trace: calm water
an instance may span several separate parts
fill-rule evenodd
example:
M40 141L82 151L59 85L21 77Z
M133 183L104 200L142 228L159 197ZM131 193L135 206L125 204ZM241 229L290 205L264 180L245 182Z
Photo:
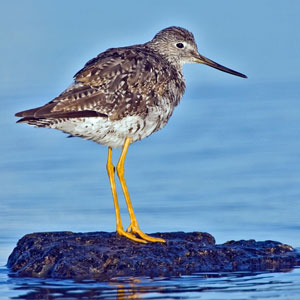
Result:
M296 83L276 83L254 84L249 80L247 85L194 86L188 85L188 91L166 128L147 139L130 147L126 164L126 176L134 207L141 227L145 232L168 231L206 231L215 236L218 243L234 239L278 240L296 247L300 247L300 100L300 86ZM21 124L15 124L14 112L43 104L57 94L34 90L34 94L14 94L1 96L1 115L0 170L1 190L0 199L0 299L122 299L129 298L176 299L300 299L300 270L296 269L286 273L258 274L198 274L176 278L118 278L110 282L97 282L74 283L70 281L46 281L9 278L5 266L7 258L19 238L29 232L66 230L77 231L115 231L114 211L105 167L107 148L76 138L66 139L64 134L53 130L31 128ZM128 224L125 205L120 193L120 201L124 225ZM120 151L115 151L114 156L116 161Z

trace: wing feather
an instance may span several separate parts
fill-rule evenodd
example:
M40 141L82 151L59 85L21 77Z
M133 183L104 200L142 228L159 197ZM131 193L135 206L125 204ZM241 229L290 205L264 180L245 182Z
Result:
M158 59L159 54L154 54L144 46L142 47L135 46L133 47L115 48L109 49L87 62L83 69L82 69L74 75L74 83L60 95L44 106L35 110L31 110L18 114L24 117L46 118L64 116L77 117L81 114L86 116L93 115L91 112L95 112L100 116L107 116L112 119L120 119L127 115L138 113L142 115L147 114L149 106L154 105L170 90L170 84L172 77L176 78L177 72L175 68L162 58Z

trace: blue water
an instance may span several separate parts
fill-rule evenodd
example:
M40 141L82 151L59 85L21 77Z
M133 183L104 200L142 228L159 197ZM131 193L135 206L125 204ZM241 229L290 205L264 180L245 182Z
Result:
M299 84L291 82L255 84L249 80L247 84L222 84L215 86L189 84L187 92L166 128L146 139L131 146L126 161L126 177L136 214L141 227L145 232L170 231L205 231L214 235L218 244L234 239L276 240L300 248L300 119ZM1 96L1 109L0 178L1 182L0 229L0 299L124 299L128 298L173 299L300 299L300 270L296 269L283 273L245 274L198 274L176 278L117 278L109 282L95 282L75 283L71 281L61 281L11 278L5 266L7 258L19 238L27 233L39 231L115 231L114 209L105 167L107 154L107 149L94 143L76 138L67 139L65 134L54 130L32 128L23 124L15 124L14 112L43 104L55 95L36 90L25 95L17 91ZM122 216L125 227L129 221L120 188L118 187ZM121 151L116 150L113 154L116 162Z

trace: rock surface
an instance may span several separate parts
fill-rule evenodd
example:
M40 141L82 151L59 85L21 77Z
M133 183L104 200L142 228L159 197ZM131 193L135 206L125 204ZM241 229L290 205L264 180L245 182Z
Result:
M214 237L207 233L196 232L188 233L181 232L152 234L153 236L162 237L167 241L163 244L159 243L138 244L113 233L100 232L86 233L58 232L50 232L48 233L36 233L25 235L18 243L7 261L13 276L84 280L107 280L114 277L125 276L174 276L199 272L266 271L285 271L300 264L300 255L290 246L272 241L257 242L253 240L232 241L216 246Z

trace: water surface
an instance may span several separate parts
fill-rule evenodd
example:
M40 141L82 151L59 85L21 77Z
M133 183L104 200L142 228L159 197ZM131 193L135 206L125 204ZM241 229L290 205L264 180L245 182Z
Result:
M126 177L137 217L143 230L149 233L159 231L206 231L215 236L218 244L233 239L277 240L295 247L300 247L300 203L300 118L299 85L291 83L268 83L244 86L191 86L165 129L130 147L126 163ZM107 149L94 143L76 138L67 139L65 134L52 130L31 128L25 125L15 123L14 112L44 103L35 95L17 95L2 97L0 152L1 156L0 249L0 286L2 298L27 299L121 299L125 298L180 299L298 299L300 275L299 268L286 273L248 274L198 274L176 278L118 278L110 282L97 282L74 283L70 281L59 281L9 278L4 265L17 240L27 233L39 231L115 231L114 209L105 168ZM124 227L129 223L125 205L118 186ZM113 155L116 162L120 151L116 150Z

